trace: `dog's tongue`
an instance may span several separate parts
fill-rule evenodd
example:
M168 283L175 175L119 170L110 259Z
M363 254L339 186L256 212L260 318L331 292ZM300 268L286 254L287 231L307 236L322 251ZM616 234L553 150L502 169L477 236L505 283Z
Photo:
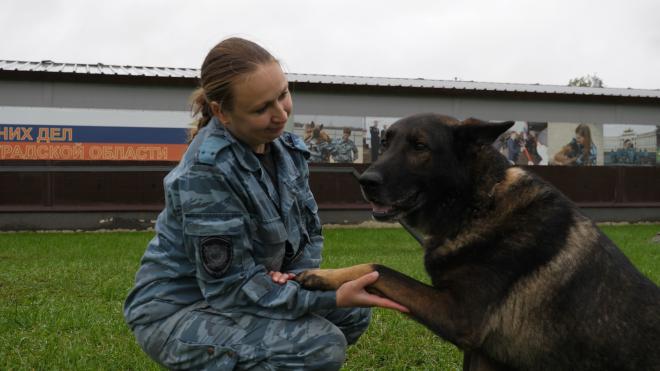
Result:
M371 203L372 208L374 213L377 213L384 214L388 213L391 209L389 206L379 205L380 204Z

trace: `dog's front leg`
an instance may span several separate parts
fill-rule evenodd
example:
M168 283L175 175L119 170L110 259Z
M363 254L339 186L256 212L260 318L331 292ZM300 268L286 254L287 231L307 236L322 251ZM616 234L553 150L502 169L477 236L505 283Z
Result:
M436 288L423 283L390 268L376 264L363 264L351 267L336 269L317 269L304 272L297 276L296 280L304 287L309 289L334 290L340 287L343 283L354 280L373 271L379 271L379 279L367 288L367 290L392 300L408 308L412 317L440 336L464 349L471 348L475 346L471 323L463 314L449 291Z

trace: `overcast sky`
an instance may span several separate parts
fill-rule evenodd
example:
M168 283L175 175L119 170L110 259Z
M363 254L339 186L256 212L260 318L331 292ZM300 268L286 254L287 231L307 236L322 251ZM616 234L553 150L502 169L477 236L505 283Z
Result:
M287 72L320 74L417 78L490 82L565 85L573 77L596 73L607 87L660 89L660 0L503 0L411 0L401 1L379 0L285 0L183 1L171 0L149 1L108 0L0 0L0 59L10 60L67 62L198 68L209 49L222 39L231 36L242 36L260 43L280 59Z

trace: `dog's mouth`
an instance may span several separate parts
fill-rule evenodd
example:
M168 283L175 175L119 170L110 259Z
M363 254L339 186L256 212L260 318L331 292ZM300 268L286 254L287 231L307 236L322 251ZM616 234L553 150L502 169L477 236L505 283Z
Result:
M394 206L383 205L375 203L371 203L372 209L372 213L373 217L377 220L384 220L395 219L400 213Z
M379 221L397 220L406 216L421 207L424 202L417 192L409 195L402 200L397 202L393 202L390 204L386 204L381 201L370 200L372 208L372 214L375 219Z

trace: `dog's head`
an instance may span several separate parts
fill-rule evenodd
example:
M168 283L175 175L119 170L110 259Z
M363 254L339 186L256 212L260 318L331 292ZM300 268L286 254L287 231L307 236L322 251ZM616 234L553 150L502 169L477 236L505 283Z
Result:
M311 138L319 141L326 142L331 142L331 138L330 137L323 129L324 129L324 125L322 124L313 128Z
M462 122L451 117L434 114L418 114L401 119L390 126L382 139L383 153L359 178L365 198L372 204L374 218L378 220L403 220L412 226L424 229L427 219L449 216L466 205L474 188L474 168L486 152L498 166L506 166L506 159L490 146L495 139L513 125L513 122L490 123L475 119L468 119ZM442 221L433 219L433 223Z

